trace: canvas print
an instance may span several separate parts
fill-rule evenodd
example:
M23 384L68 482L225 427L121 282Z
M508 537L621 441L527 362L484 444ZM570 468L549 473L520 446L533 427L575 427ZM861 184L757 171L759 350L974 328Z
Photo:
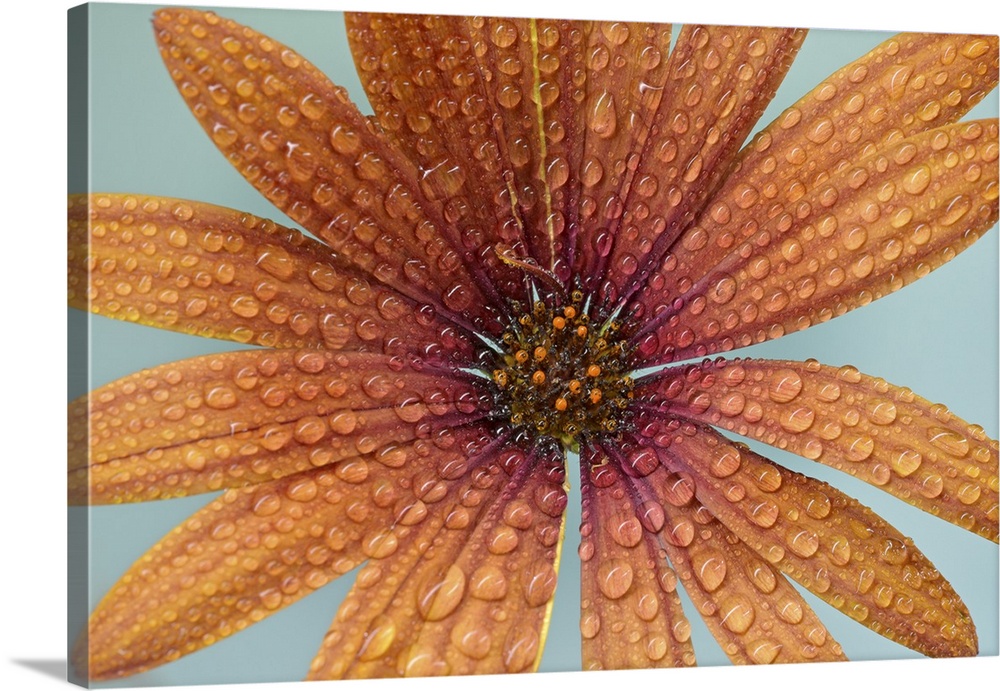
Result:
M547 19L160 7L96 3L70 12L72 120L68 274L71 334L77 338L69 408L70 679L96 687L623 669L990 655L998 654L997 37Z

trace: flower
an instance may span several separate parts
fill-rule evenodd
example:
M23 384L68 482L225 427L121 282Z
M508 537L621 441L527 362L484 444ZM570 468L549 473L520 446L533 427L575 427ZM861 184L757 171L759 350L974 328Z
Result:
M732 660L744 662L841 659L839 647L782 573L880 633L929 655L974 655L976 632L961 599L912 543L868 509L831 487L783 468L710 429L714 425L840 468L995 542L998 446L985 433L906 391L855 371L807 362L720 359L674 365L799 330L899 288L962 250L996 221L997 120L950 125L996 84L996 39L906 36L833 76L737 153L803 38L796 30L688 28L671 63L664 55L667 27L504 21L352 16L349 23L356 60L377 116L372 125L300 55L243 27L197 11L162 10L155 21L166 65L198 119L230 161L266 196L327 245L249 214L177 199L111 194L71 199L71 302L114 317L271 348L208 356L145 370L95 391L75 407L77 454L71 454L70 495L96 503L145 500L226 489L137 562L94 612L81 662L96 679L134 673L198 649L253 623L366 561L309 673L316 678L531 670L539 660L555 587L566 504L565 449L579 449L584 512L581 543L583 655L588 668L692 664L689 628L675 592L683 585ZM561 50L586 37L586 52Z

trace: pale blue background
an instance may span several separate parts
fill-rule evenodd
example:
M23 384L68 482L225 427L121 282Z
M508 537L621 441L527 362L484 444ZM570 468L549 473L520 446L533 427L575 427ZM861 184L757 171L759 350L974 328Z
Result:
M991 436L998 437L997 370L997 233L994 228L981 243L917 285L831 322L739 354L798 359L814 357L827 364L851 364L948 406L965 419L982 424ZM90 7L91 178L93 191L142 192L204 200L288 222L247 184L215 149L177 93L158 56L149 21L154 7L97 4ZM349 576L246 631L176 663L109 686L288 680L302 677L350 582ZM979 631L981 654L997 655L997 546L926 515L858 481L812 463L766 447L758 447L773 459L832 483L868 504L915 541L951 582L972 611ZM94 604L136 558L207 499L199 498L92 510L92 600ZM228 348L226 344L95 318L91 319L94 387L146 366ZM226 10L222 13L260 30L296 49L365 103L345 42L341 16L335 13ZM573 486L559 590L541 670L572 670L580 668L578 620L579 566L576 553L579 506L576 467L569 469ZM768 121L825 76L885 38L885 34L818 31L811 34L764 121ZM821 617L852 659L919 657L871 632L807 594ZM690 607L699 664L728 663ZM996 91L972 114L978 118L997 115ZM85 317L75 313L70 319L80 325Z

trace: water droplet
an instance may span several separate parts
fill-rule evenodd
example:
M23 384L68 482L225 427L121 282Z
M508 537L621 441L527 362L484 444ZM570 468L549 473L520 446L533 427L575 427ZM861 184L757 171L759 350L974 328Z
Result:
M741 462L741 457L737 447L730 445L721 445L714 448L710 451L709 467L710 473L716 477L722 478L730 476L739 469Z
M902 182L902 186L905 191L913 195L921 194L928 186L931 180L931 172L930 167L925 164L921 164L906 172L903 177Z
M909 550L905 543L898 539L894 538L884 538L881 545L879 556L886 563L898 566L906 563L909 559Z
M483 565L476 569L469 581L469 589L470 595L476 598L487 601L500 600L506 595L508 586L507 579L499 568L493 565Z
M615 558L602 561L598 568L598 585L602 593L610 599L618 599L625 595L631 587L634 575L631 565L622 559Z
M606 139L615 135L617 124L617 115L614 100L611 94L605 90L592 96L586 115L587 126L599 137Z
M774 662L783 647L779 644L768 640L762 640L749 643L747 647L748 654L756 664L769 664Z
M368 557L381 559L389 556L396 552L398 548L398 539L392 531L384 531L368 536L362 543L362 550Z
M794 527L789 532L786 539L788 545L792 552L803 558L807 558L815 554L819 547L819 539L815 534L807 530Z
M358 652L359 659L366 661L376 660L386 653L395 639L397 630L394 622L387 615L379 615L373 621L365 636L364 640Z
M548 561L540 559L526 568L522 576L523 594L530 607L537 607L543 605L551 600L555 591L557 580L555 571Z
M713 550L709 550L704 553L693 556L692 561L692 568L696 578L705 590L711 592L717 589L722 583L727 573L727 563L722 554Z
M492 647L492 638L486 627L481 623L475 620L463 619L452 630L450 636L452 643L464 654L476 660L482 660L488 655Z
M755 620L755 610L750 600L741 594L722 600L719 606L719 611L722 617L722 623L726 628L734 633L741 634L746 633Z
M417 596L417 604L418 610L423 618L428 621L439 621L453 612L458 606L464 594L466 585L466 576L460 567L452 564L443 575L435 574L426 579Z
M219 410L229 409L235 407L238 403L238 397L235 391L231 388L227 386L215 386L208 391L205 396L205 402L208 407Z
M504 666L507 672L516 673L524 670L533 664L538 654L540 642L538 634L532 621L518 621L512 626L504 640L501 654Z
M932 427L927 430L927 434L929 441L940 449L953 456L958 458L962 458L968 455L970 447L968 440L965 436L953 431L937 427Z
M786 403L794 399L801 391L803 386L803 382L800 376L794 370L786 369L776 371L771 377L768 390L768 394L772 401L779 403Z

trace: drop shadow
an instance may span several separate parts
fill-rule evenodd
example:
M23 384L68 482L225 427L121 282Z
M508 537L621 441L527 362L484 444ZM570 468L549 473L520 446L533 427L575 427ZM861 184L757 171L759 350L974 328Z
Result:
M21 666L53 678L64 681L67 679L67 659L11 659L12 662Z

